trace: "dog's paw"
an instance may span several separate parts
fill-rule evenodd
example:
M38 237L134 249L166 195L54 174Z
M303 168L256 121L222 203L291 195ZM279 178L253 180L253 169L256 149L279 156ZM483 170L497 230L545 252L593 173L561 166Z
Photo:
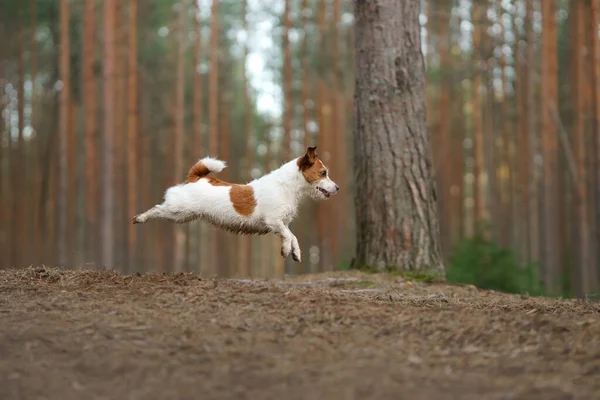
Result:
M300 249L296 248L292 251L292 256L293 260L297 262L301 262L301 253Z
M141 216L141 214L137 214L139 215L134 216L132 220L133 222L133 224L144 223L145 221Z
M287 258L289 255L291 251L291 245L283 245L281 248L281 255L283 258Z

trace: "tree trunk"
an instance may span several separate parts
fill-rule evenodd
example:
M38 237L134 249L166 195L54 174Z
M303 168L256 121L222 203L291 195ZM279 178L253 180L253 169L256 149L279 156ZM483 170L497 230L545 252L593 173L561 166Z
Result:
M202 127L203 119L203 108L202 95L203 91L202 84L202 77L198 69L202 59L202 42L200 18L200 11L198 1L193 1L194 7L194 27L195 37L193 53L193 110L192 114L193 120L193 126L192 133L193 133L191 158L190 162L193 163L200 158L203 152L203 131ZM190 263L193 265L193 270L198 271L196 268L200 265L204 255L201 251L202 240L203 240L204 225L199 221L193 223L191 235L193 239L193 245L191 245Z
M560 197L558 190L558 174L557 161L558 153L556 124L552 117L553 111L557 110L558 100L557 51L556 10L556 0L543 0L542 5L542 72L541 77L542 115L542 148L544 168L543 191L544 197L542 214L543 230L544 276L546 287L551 293L555 293L559 290L560 280L558 222L558 201Z
M26 183L25 178L29 169L24 161L26 156L24 135L25 123L25 40L25 29L22 26L17 33L17 39L18 43L17 50L17 94L18 138L15 167L12 188L18 198L24 197L25 193ZM30 241L25 239L25 202L16 200L13 204L13 211L12 215L14 239L12 249L14 266L19 267L24 266L26 256L30 250L27 245Z
M177 25L177 52L175 78L175 90L174 113L175 128L174 131L174 151L175 155L174 160L174 182L181 182L183 178L183 161L184 157L183 150L184 123L185 103L185 48L186 36L185 27L187 5L185 0L179 2L179 11ZM175 225L174 227L174 261L175 271L179 272L183 270L185 236L184 227Z
M600 251L598 247L600 243L600 206L597 201L600 201L600 172L598 168L600 161L600 39L598 34L594 34L600 24L600 0L591 0L591 10L590 14L591 22L591 60L593 68L592 73L593 109L593 136L595 139L595 146L594 153L595 165L593 169L596 175L594 185L596 190L595 215L596 222L595 225L595 237L592 238L594 245L591 247L595 249L595 264L593 267L596 272L595 275L596 280L593 284L596 289L600 284Z
M68 143L70 119L70 56L69 27L70 13L68 0L61 0L60 5L60 59L59 63L60 79L63 84L60 93L59 137L59 157L58 172L59 176L58 195L57 249L58 253L58 263L62 264L66 262L67 252L67 235L68 195Z
M96 137L96 114L97 110L96 99L96 85L94 69L95 57L95 0L86 0L84 12L83 63L83 84L84 88L83 99L86 169L85 167L85 188L86 192L85 199L87 224L86 229L86 252L90 258L96 261L96 249L98 237L97 233L98 191L98 163Z
M218 157L218 140L219 118L218 108L219 96L218 80L219 54L219 6L220 0L212 0L211 15L210 40L210 58L209 81L209 102L208 106L209 116L209 126L208 155L214 157ZM213 234L209 233L207 237L208 244L207 249L208 272L217 273L217 250L216 241Z
M291 158L291 137L293 108L292 105L292 53L289 38L289 34L291 26L291 21L290 17L291 9L291 0L285 0L284 14L283 18L284 24L283 38L282 42L283 54L283 86L282 84L284 99L283 122L283 160L286 161Z
M536 157L538 153L539 141L535 112L531 109L531 105L539 101L536 95L534 79L536 55L535 49L536 37L533 25L534 11L533 0L527 0L526 5L525 26L527 45L527 55L526 53L527 67L525 73L525 82L524 84L527 89L526 100L526 105L529 105L527 117L527 130L529 149L530 151L527 158L528 162L528 181L529 185L528 190L529 247L530 253L529 260L537 263L540 259L540 236L539 201L538 168L536 162Z
M481 6L477 1L472 2L471 19L474 25L473 36L473 91L472 95L473 113L473 138L474 158L473 173L474 177L473 184L473 207L474 209L473 222L474 233L481 233L487 217L483 184L484 168L484 157L483 124L481 110L480 90L481 88L481 70L482 66L481 55L482 17Z
M357 176L356 212L357 232L356 265L382 269L413 270L441 274L444 270L439 243L439 228L428 132L426 128L426 120L423 57L421 51L420 27L418 18L420 1L371 0L356 3L356 86L355 165Z
M138 145L138 73L137 56L138 52L137 33L137 26L138 0L129 0L129 22L128 65L128 143L127 147L128 151L127 182L126 186L128 191L127 200L127 216L131 217L135 214L136 210L138 187L137 182L138 176L137 169L138 163L137 159ZM130 223L128 225L128 269L130 270L135 261L136 237L136 232L134 225Z
M245 178L248 182L252 180L252 172L254 148L252 147L253 141L252 112L250 99L248 91L248 75L246 67L249 51L249 40L248 13L248 0L243 0L243 9L242 13L243 21L243 28L246 33L246 40L244 44L244 53L242 65L242 79L244 123L245 139L245 144L244 149L246 165L246 173ZM247 277L252 275L252 246L253 242L251 237L245 236L241 238L242 249L240 250L241 258L241 275Z
M450 61L450 45L451 39L449 35L451 4L450 0L444 0L438 5L440 14L437 19L438 43L440 62L439 111L439 116L437 122L437 143L434 139L434 144L439 147L436 174L439 191L438 199L440 214L440 242L443 253L448 255L451 249L451 233L450 226L451 208L450 180L452 168L443 167L448 165L455 156L451 153L450 148L451 117L450 110L450 93L452 86L450 79L452 68Z
M115 154L114 131L116 126L115 99L115 87L116 27L116 0L105 0L103 5L104 23L104 82L104 131L102 137L103 166L102 171L102 205L101 209L102 229L101 241L102 245L102 264L106 267L114 267L113 223L114 203L114 168Z

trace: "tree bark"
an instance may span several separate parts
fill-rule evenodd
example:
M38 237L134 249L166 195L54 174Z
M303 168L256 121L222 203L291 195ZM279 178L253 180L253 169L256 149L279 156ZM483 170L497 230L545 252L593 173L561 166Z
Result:
M592 238L594 244L592 247L595 251L595 263L592 267L595 272L595 282L593 282L594 288L600 287L600 251L598 247L600 243L600 206L597 201L600 201L600 172L598 169L600 162L600 39L597 33L597 28L600 24L600 0L591 0L591 10L590 14L592 30L591 28L591 42L592 82L593 102L593 136L595 140L594 153L595 164L593 170L596 174L594 184L596 192L595 213L595 237Z
M85 203L87 224L86 229L86 251L89 257L96 261L95 251L98 238L97 232L98 194L98 167L96 137L96 114L97 110L96 99L96 85L94 69L95 57L95 0L86 0L84 12L83 63L83 104L86 165L85 172L85 181L86 199Z
M58 195L57 249L58 253L58 264L66 263L67 245L68 186L68 142L70 118L70 56L69 27L70 13L68 0L61 0L60 5L60 51L59 72L62 85L60 96L59 137L59 157L58 172L59 176Z
M203 152L203 131L202 127L203 121L203 96L202 77L198 69L202 59L202 42L200 18L200 10L198 1L193 1L194 17L194 27L195 37L193 53L193 130L192 149L190 162L193 163L200 158ZM201 260L204 255L201 251L203 237L204 227L200 221L193 222L191 235L193 240L193 245L191 245L190 262L193 266L193 270L197 271L197 266L202 264Z
M558 250L559 246L558 225L558 201L560 197L558 190L558 176L557 159L558 155L557 134L557 128L552 116L552 109L557 110L558 100L557 33L556 28L556 0L543 0L542 5L542 67L541 84L542 110L541 114L543 165L544 170L543 189L543 205L542 214L543 228L544 279L546 287L551 293L555 293L559 290L560 280L559 257Z
M179 4L179 9L177 25L177 52L175 78L174 120L175 121L174 138L174 150L175 154L174 161L174 182L180 182L183 178L183 161L184 157L183 150L184 124L185 102L185 65L186 25L186 20L187 2L183 0ZM179 272L183 270L186 234L183 226L173 226L174 234L174 261L175 271Z
M356 34L355 157L356 180L358 191L356 197L357 244L355 266L382 269L413 270L439 274L444 272L439 242L439 230L434 182L432 175L430 140L426 125L424 77L424 62L421 50L420 26L418 18L420 1L370 0L355 3Z
M129 0L129 19L128 66L128 133L127 137L128 141L127 150L128 163L127 170L127 215L130 217L134 215L136 211L137 196L138 190L138 163L137 159L138 147L138 70L137 56L138 52L137 33L137 24L138 0ZM134 225L130 223L128 227L128 269L130 270L135 261L136 237L136 232Z
M530 105L527 111L527 129L529 153L527 158L528 162L528 191L529 260L535 262L540 261L540 220L539 191L538 168L536 162L539 146L539 138L535 111L531 109L531 104L536 104L539 100L536 95L534 79L536 55L535 48L536 36L533 25L534 11L534 0L526 0L525 19L525 26L527 49L526 55L527 65L525 72L524 85L527 89L526 98L526 105Z
M219 112L218 107L219 97L218 86L219 36L219 4L220 0L212 0L211 13L210 42L209 95L208 101L209 123L208 156L217 157L218 147ZM208 271L212 273L216 273L218 260L217 253L217 244L214 235L210 233L207 236L208 245L207 248L207 255Z
M474 25L473 36L473 91L472 95L473 113L473 138L474 158L473 173L474 177L473 184L473 207L474 209L473 222L474 233L482 233L487 216L483 184L484 168L484 157L483 122L481 112L480 90L481 86L481 70L482 66L481 55L482 17L481 6L477 1L472 2L471 19Z
M250 98L248 91L248 77L246 65L249 52L249 39L248 12L248 0L243 0L243 17L243 28L246 33L246 39L244 45L244 53L242 65L242 79L244 123L245 139L245 144L244 149L246 165L246 173L245 178L248 182L252 180L252 172L254 148L252 148L253 140L252 113ZM240 251L241 257L241 275L247 277L252 275L253 242L251 237L244 236L241 239L242 250Z
M292 105L292 54L289 38L289 34L291 26L291 21L290 17L291 9L291 0L285 0L284 14L283 18L284 24L284 28L282 44L283 54L283 86L282 84L284 99L283 122L283 160L286 161L291 158L291 137L293 108Z
M101 241L102 247L102 264L106 267L112 267L114 263L113 223L114 203L114 177L115 145L114 141L116 124L115 95L115 87L116 27L116 0L105 0L103 5L104 21L104 34L105 38L104 49L104 110L105 114L104 123L104 131L102 137L103 166L102 171L102 205L101 209L102 229Z

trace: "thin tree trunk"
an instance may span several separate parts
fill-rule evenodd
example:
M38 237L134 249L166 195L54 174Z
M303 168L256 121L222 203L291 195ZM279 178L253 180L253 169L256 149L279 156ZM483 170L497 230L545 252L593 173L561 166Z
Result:
M249 93L248 92L248 75L246 67L249 51L249 45L248 6L248 0L242 0L243 28L246 33L246 40L244 44L244 56L242 64L243 96L244 127L245 135L245 144L244 148L245 152L246 168L246 179L248 182L252 180L253 154L254 154L253 141L252 113ZM241 275L247 277L252 275L253 242L251 237L241 237L243 251L240 251L241 256Z
M517 97L517 109L516 111L518 128L517 135L517 147L519 164L518 167L518 174L519 210L518 214L520 230L519 239L520 245L521 260L524 264L530 260L530 214L529 210L530 202L529 184L530 178L529 168L531 151L530 134L528 131L528 114L531 110L527 103L529 94L529 67L526 62L523 48L519 47L519 43L525 43L525 46L530 47L530 43L526 42L529 27L531 20L526 17L524 21L524 27L518 36L521 39L515 43L516 55L515 59L516 79L514 83L515 94ZM515 24L512 25L516 28Z
M32 128L35 133L35 137L32 142L30 155L33 159L30 167L32 190L31 202L29 208L32 214L30 226L31 229L30 234L33 239L32 254L33 252L33 262L37 264L42 262L42 244L42 233L40 227L36 225L40 217L38 203L40 195L42 183L41 178L41 169L46 167L41 165L41 129L38 128L37 118L38 90L36 82L38 75L38 50L37 41L38 13L36 0L30 0L30 36L31 72L32 92L31 96L32 100L32 105L30 113L30 119Z
M112 216L115 210L114 201L114 173L116 112L115 107L115 87L116 29L116 0L104 0L103 6L104 22L104 67L103 71L104 77L104 131L102 137L103 166L102 171L102 205L101 209L102 229L101 241L102 247L102 264L106 267L112 267L114 263L114 253L113 230L114 222Z
M291 158L291 136L293 113L292 100L292 61L291 48L289 38L289 34L291 26L291 21L290 17L291 9L291 0L284 0L285 5L284 8L283 22L284 26L282 46L283 50L283 89L284 99L283 122L283 159L287 161Z
M527 131L529 147L528 162L528 180L529 184L528 191L528 207L530 255L529 260L535 262L540 261L540 251L541 247L540 232L539 192L538 169L536 162L539 144L535 112L531 109L531 105L536 103L537 99L534 80L536 55L535 49L536 37L533 27L534 4L534 0L526 0L525 28L526 32L527 46L525 80L524 84L527 89L526 102L528 108Z
M331 108L328 101L327 90L323 73L317 79L317 110L318 131L317 144L320 149L323 160L327 163L327 158L324 153L329 151L328 141L330 132L328 124ZM329 225L329 215L327 205L321 202L317 204L318 228L317 242L319 250L319 271L324 271L329 265L327 250L328 246L327 239L327 228ZM329 49L328 44L326 10L327 0L318 0L317 22L320 40L320 50L319 54L322 63L326 64L329 60L328 53Z
M193 1L194 7L194 26L195 38L193 54L193 121L192 158L191 163L195 162L197 158L201 157L203 151L203 131L202 126L203 122L202 81L202 77L198 69L202 59L202 42L200 18L200 11L198 1ZM194 270L198 271L197 266L204 264L200 261L203 260L204 254L201 250L202 241L204 240L204 226L198 221L193 224L192 236L194 240L194 246L192 246L190 257Z
M21 27L17 33L17 95L18 139L14 165L15 167L12 188L18 199L25 198L25 188L26 182L23 178L27 176L28 166L24 161L26 156L24 136L25 122L25 41L25 29ZM30 250L27 246L29 242L25 237L25 215L26 211L25 206L27 204L22 201L13 201L13 208L12 217L13 224L12 235L14 235L14 240L12 246L12 258L14 266L19 267L24 266L26 256Z
M183 147L184 125L185 101L185 45L186 41L185 22L187 9L185 0L179 2L179 10L177 26L177 44L178 48L177 53L175 85L174 118L175 123L174 140L174 150L175 154L174 161L174 182L180 182L183 178ZM174 260L175 269L178 273L183 270L184 254L185 234L183 227L175 225L174 228L174 241L175 245Z
M501 70L502 102L502 141L501 164L499 169L501 194L501 216L500 223L499 242L504 248L509 248L511 241L512 212L512 206L513 192L511 183L512 179L513 171L511 163L511 132L515 129L511 128L510 101L515 99L509 99L510 86L509 79L507 75L507 60L506 53L502 52L499 62ZM506 29L502 20L503 12L501 0L498 0L497 4L498 16L500 20L500 35L501 43L505 42L505 33Z
M138 75L137 54L138 50L137 35L137 24L138 0L129 0L129 18L128 23L129 33L128 54L129 58L128 63L128 136L127 155L128 159L127 174L127 214L130 218L135 214L136 210L138 187L138 162L137 158L138 144ZM129 271L135 263L136 233L133 224L128 223L128 260L127 267Z
M481 55L481 38L482 34L481 21L483 15L479 1L472 2L471 18L474 24L473 37L473 91L472 95L473 113L473 136L474 158L473 174L474 176L473 186L474 206L474 233L481 233L487 217L483 185L484 167L483 123L481 113L481 102L480 98L481 82L481 70L482 66Z
M449 35L451 4L449 0L444 0L441 4L438 4L440 16L437 19L438 42L440 62L440 80L439 115L437 123L438 132L437 137L439 148L438 168L436 172L439 191L438 202L442 204L439 208L440 212L440 225L441 247L444 254L448 254L451 249L451 238L450 223L451 211L450 207L451 203L450 184L449 186L451 168L444 167L455 157L450 150L450 139L449 135L451 131L450 97L451 85L449 78L451 72L450 57L450 43L451 39Z
M426 127L426 119L423 58L421 51L419 16L419 0L396 1L392 0L356 2L356 89L355 162L357 186L362 188L356 195L357 240L356 265L384 269L415 270L433 273L444 273L444 268L441 257L435 189L432 173L430 139Z
M558 228L558 200L560 196L557 183L558 174L557 161L558 152L557 139L557 128L552 116L552 108L557 109L558 100L557 75L557 42L556 19L556 0L543 0L542 5L542 65L541 84L542 108L542 146L544 169L543 192L544 196L543 207L543 225L544 275L546 287L551 293L557 293L560 286L560 256L558 252L559 245Z
M84 88L83 103L86 165L85 172L86 202L85 200L87 222L86 231L86 252L92 260L97 261L97 245L98 237L97 233L98 193L98 164L96 134L97 127L96 80L94 71L95 57L95 35L96 31L95 20L95 0L86 0L84 12L83 62L83 84Z
M57 240L58 262L59 265L67 262L67 231L68 201L68 147L70 116L70 95L71 91L70 76L70 56L69 27L70 13L68 0L60 0L60 54L59 71L62 84L60 95L59 136L58 193L58 207Z
M219 112L218 108L219 94L218 82L219 52L219 6L220 0L212 0L211 14L210 41L210 59L209 82L209 102L208 106L209 110L209 138L208 143L209 155L213 157L217 157L218 147ZM208 270L212 273L216 273L218 260L215 236L209 233L207 237L208 242Z
M10 154L9 150L10 142L10 132L5 123L0 123L0 144L6 141L7 146L0 145L0 250L1 254L10 254L11 225L10 210L11 201L9 186L12 169L10 163ZM5 93L4 87L0 87L0 115L4 115L5 108L8 104L8 97ZM9 257L5 257L0 264L0 268L9 267L10 261ZM0 80L2 80L4 71L0 68ZM4 28L2 32L4 35Z

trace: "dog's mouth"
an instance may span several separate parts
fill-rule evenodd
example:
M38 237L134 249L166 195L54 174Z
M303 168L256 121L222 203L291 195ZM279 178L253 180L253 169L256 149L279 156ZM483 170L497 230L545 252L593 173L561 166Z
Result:
M326 198L329 198L330 197L330 193L328 191L321 187L317 186L317 190L321 192Z

